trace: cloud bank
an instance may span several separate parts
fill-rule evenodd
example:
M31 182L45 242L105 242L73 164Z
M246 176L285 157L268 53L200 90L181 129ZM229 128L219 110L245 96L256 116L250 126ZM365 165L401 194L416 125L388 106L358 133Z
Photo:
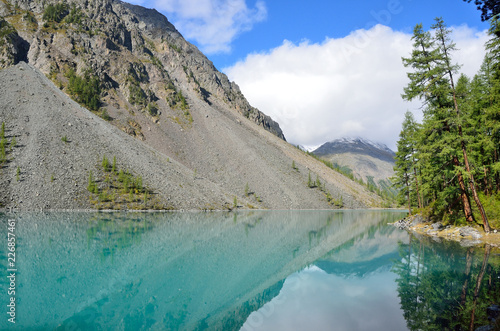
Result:
M223 53L231 52L231 44L240 33L251 30L254 24L266 19L267 15L267 10L264 1L257 0L253 7L249 7L245 0L131 0L130 2L148 7L153 7L167 15L168 18L187 39L194 40L206 54Z
M377 25L367 30L360 29L343 38L335 39L328 38L321 43L311 43L307 41L297 44L285 40L282 45L265 53L248 55L243 61L223 70L229 77L237 83L251 104L270 116L280 124L288 141L306 146L316 146L331 140L348 136L353 137L357 136L384 143L394 150L397 141L405 111L410 110L420 117L420 102L409 103L401 100L401 94L408 81L406 74L407 69L403 67L401 57L409 57L412 48L411 35L393 30L385 25ZM485 53L484 44L488 39L486 32L479 32L464 26L454 28L453 39L460 50L454 56L454 61L463 64L462 72L472 77L479 69Z

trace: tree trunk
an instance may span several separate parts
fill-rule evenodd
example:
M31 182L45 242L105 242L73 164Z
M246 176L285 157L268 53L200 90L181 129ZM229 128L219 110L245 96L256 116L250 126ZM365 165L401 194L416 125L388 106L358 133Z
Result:
M409 213L410 217L412 215L411 204L410 193L410 189L408 181L408 174L406 174L405 180L405 184L407 187L407 195L408 203Z
M464 159L466 170L470 176L469 183L473 197L475 201L481 215L483 222L483 227L485 232L488 233L491 231L489 223L484 209L478 195L474 181L474 177L472 172L471 172L466 151L465 144L463 138L461 143ZM459 124L459 134L462 139L462 129Z
M461 193L460 192L463 205L464 212L467 222L470 222L475 223L475 219L473 215L469 196L467 193L467 189L461 172L459 171L457 175L458 180ZM460 166L459 160L455 155L453 158L453 162L455 166Z
M470 177L469 181L469 185L474 199L477 206L480 212L483 222L483 226L486 233L488 233L491 231L487 217L481 202L479 198L477 193L473 175L470 169L468 158L466 150L466 146L463 137L462 127L460 123L460 114L458 105L456 97L456 92L453 79L453 73L449 70L448 72L450 79L451 86L453 94L453 99L455 110L457 115L459 136L461 140L461 146L463 154L465 166L466 170ZM469 204L470 207L470 201ZM466 216L467 219L467 213Z
M423 208L422 203L419 191L419 185L418 181L416 168L415 165L415 160L413 157L413 166L414 174L415 178L416 190L418 205L419 208Z

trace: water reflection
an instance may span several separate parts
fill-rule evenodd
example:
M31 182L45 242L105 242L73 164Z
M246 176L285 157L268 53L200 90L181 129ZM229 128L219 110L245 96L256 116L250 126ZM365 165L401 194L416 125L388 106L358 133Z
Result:
M499 262L498 254L492 254L492 249L487 244L485 248L464 248L453 242L438 242L426 237L412 237L409 244L400 244L400 254L401 258L394 266L393 270L398 276L397 282L399 295L405 318L410 330L474 330L478 327L489 325L487 309L491 305L500 303ZM498 325L489 329L494 330L500 329Z
M382 211L328 211L272 212L261 211L244 213L165 213L143 214L119 213L28 213L8 215L17 219L18 254L18 329L142 330L151 329L193 330L202 329L237 330L254 320L249 318L274 302L273 314L268 312L260 326L291 314L302 318L296 325L310 325L316 321L319 328L333 329L344 324L346 329L375 329L376 322L391 329L403 327L412 304L399 304L398 291L401 281L392 270L394 261L400 261L394 269L399 277L405 266L411 266L410 274L414 273L416 256L415 240L410 245L407 233L385 225L402 217L402 213ZM0 215L1 234L5 236L7 215ZM469 284L473 284L476 261L472 258ZM5 256L1 255L2 274L5 274ZM420 280L425 267L417 267ZM421 255L419 265L429 260ZM6 321L0 319L0 328L4 328ZM5 290L0 297L5 302Z

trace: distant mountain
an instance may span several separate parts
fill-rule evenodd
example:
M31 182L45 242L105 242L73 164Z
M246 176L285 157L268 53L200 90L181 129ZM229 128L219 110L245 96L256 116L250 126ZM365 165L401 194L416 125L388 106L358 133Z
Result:
M394 158L396 154L385 145L357 137L359 138L344 138L335 140L324 144L312 152L314 154L322 159L330 162L345 173L352 174L353 177L363 180L364 182L375 186L382 191L387 192L389 196L395 193L391 185L389 178L393 176L394 172L393 168L395 164Z
M376 143L369 140L357 137L359 138L344 138L325 143L312 152L319 157L336 154L353 153L351 154L365 155L373 157L377 159L391 163L394 163L395 153L384 144Z

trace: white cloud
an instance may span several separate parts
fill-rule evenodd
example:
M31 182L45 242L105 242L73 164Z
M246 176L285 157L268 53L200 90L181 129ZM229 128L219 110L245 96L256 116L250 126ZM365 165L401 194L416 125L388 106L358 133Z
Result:
M231 42L241 33L250 30L255 23L262 21L267 17L267 11L264 1L258 0L253 8L247 6L246 0L155 0L146 2L152 3L154 7L166 14L169 19L184 36L188 39L195 40L202 50L206 53L210 54L224 52L229 52L231 49ZM145 1L135 0L143 5Z
M337 39L326 39L322 44L312 44L306 41L296 44L286 41L280 46L265 53L248 55L246 59L224 70L239 86L251 104L272 117L278 122L290 142L308 146L321 144L327 141L347 136L359 136L375 141L384 143L394 149L400 130L405 110L410 109L420 118L419 103L405 103L400 97L407 82L406 69L402 64L401 57L408 57L412 48L411 35L396 31L382 25L377 25L368 30L358 30L343 38ZM464 64L462 71L471 76L479 69L484 55L484 44L488 38L484 32L478 32L464 26L454 29L455 42L460 50L455 57L456 62Z

